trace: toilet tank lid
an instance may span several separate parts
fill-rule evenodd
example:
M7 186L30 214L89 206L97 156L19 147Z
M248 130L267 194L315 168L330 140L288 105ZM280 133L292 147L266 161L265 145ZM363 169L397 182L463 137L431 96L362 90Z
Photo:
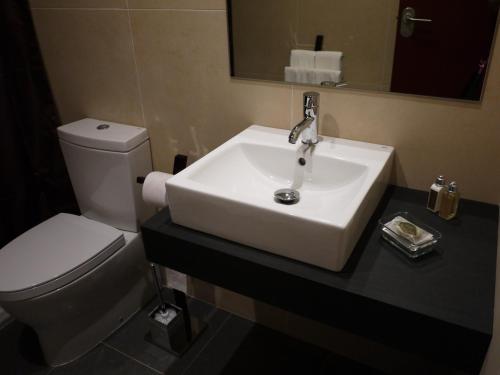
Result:
M144 128L89 118L87 118L58 127L58 132L59 138L68 142L85 147L102 150L121 152L127 152L133 149L148 139L147 130Z
M79 216L68 214L58 214L24 233L0 249L0 301L19 300L30 298L44 294L68 284L96 267L113 254L126 243L122 232L110 226Z

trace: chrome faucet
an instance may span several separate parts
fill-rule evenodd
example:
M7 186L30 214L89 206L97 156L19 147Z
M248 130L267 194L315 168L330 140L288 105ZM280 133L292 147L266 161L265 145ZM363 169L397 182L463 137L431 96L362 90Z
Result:
M289 135L289 143L295 144L300 134L302 134L302 143L310 145L316 144L320 141L318 140L319 114L319 92L305 92L303 97L304 107L304 119L292 129Z

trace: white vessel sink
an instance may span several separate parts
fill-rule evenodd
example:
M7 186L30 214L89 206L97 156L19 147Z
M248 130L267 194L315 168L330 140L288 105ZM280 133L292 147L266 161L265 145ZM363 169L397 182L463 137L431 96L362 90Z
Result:
M293 145L288 143L288 131L253 125L228 141L175 176L166 183L173 223L188 227L263 250L335 271L339 271L343 268L364 228L387 186L392 162L393 147L327 137L323 137L320 143L313 147L300 144ZM274 195L275 190L291 187L300 192L300 200L297 204L287 205L275 202ZM306 165L300 165L298 158L305 158Z

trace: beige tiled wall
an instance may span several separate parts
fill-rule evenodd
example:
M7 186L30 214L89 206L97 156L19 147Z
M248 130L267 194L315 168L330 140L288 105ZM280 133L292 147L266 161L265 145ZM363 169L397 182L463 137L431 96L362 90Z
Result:
M230 79L225 8L225 0L32 0L33 16L53 91L64 122L76 120L85 116L133 124L147 127L151 137L155 169L170 171L175 153L186 153L193 161L253 123L288 129L301 117L301 95L307 88ZM497 39L484 99L481 104L408 96L344 90L321 90L321 130L323 134L364 141L393 145L397 149L393 180L400 185L425 190L436 175L441 173L458 181L464 197L495 203L500 203L500 40ZM234 294L193 281L192 291L226 308L304 337L310 334L320 342L320 329L315 325ZM494 374L500 367L491 359L486 374ZM296 327L310 327L305 331Z
M32 8L36 8L40 7L47 8L78 8L83 9L94 8L104 9L108 8L113 9L127 9L127 0L29 0Z
M180 152L188 154L192 160L202 155L252 123L259 123L273 127L290 128L301 116L301 95L305 88L230 79L225 6L225 0L128 0L129 9L122 7L126 0L32 0L33 14L49 76L62 118L65 122L88 116L145 126L151 134L155 169L170 170L173 156ZM394 180L398 185L426 189L436 175L441 173L458 181L464 197L494 203L500 202L500 151L500 46L496 51L482 104L428 98L347 90L338 91L321 90L321 130L323 134L395 146L397 155Z
M33 11L40 45L61 116L64 122L78 119L92 113L94 117L143 125L139 89L134 60L133 45L130 35L129 18L126 10L95 9L91 10L69 9L41 9Z

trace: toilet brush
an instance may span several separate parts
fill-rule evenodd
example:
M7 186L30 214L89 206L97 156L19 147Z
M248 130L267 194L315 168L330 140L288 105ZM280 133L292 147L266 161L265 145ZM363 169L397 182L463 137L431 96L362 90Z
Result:
M167 304L164 299L163 297L162 290L160 282L161 278L160 274L159 274L157 266L153 263L151 263L151 269L153 274L153 278L157 293L160 303L160 311L164 313L166 312L167 308Z
M159 307L153 315L153 319L154 319L162 324L167 325L176 317L178 313L174 307L165 301L162 291L161 284L161 276L159 273L158 267L153 263L151 263L151 268L153 275L154 282L160 303Z
M207 326L206 322L196 317L192 317L189 313L186 302L184 308L168 302L164 298L162 291L162 285L159 267L155 263L150 264L155 286L160 304L153 309L148 316L149 318L150 331L145 337L146 340L157 346L178 356L182 355Z

